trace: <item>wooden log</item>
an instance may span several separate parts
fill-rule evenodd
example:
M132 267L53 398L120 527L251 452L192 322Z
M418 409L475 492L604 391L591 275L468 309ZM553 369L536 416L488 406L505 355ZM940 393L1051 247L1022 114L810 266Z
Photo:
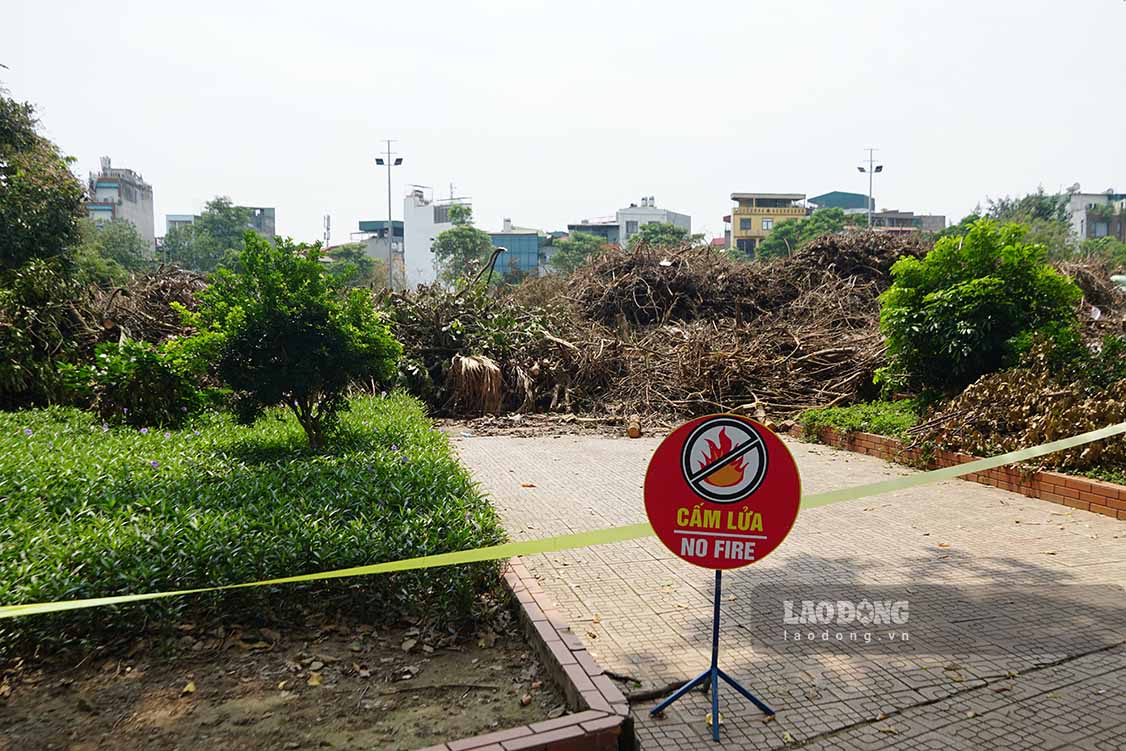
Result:
M627 423L627 435L631 438L639 438L642 434L640 416L638 415L634 414L629 416Z

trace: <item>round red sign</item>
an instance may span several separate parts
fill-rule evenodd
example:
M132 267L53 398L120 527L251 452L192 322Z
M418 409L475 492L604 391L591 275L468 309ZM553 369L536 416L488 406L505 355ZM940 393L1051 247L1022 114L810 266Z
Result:
M644 486L645 505L648 518L658 537L677 556L693 564L710 569L732 569L748 565L770 554L788 534L797 516L801 495L801 483L796 464L785 444L770 430L745 416L722 414L697 418L677 428L660 444L649 463Z

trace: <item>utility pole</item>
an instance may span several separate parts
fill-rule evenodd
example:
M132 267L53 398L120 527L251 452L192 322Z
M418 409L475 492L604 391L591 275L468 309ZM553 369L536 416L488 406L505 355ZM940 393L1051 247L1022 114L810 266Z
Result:
M862 173L867 172L869 177L868 208L867 216L868 222L868 228L872 230L873 214L873 178L875 173L882 172L884 166L875 164L874 157L875 147L866 149L869 153L867 162L869 167L858 166L858 171Z
M400 166L403 161L402 157L394 156L390 145L396 141L389 139L385 139L386 149L385 156L376 158L377 165L387 167L387 185L388 215L385 238L387 243L388 253L388 289L394 291L393 236L392 211L391 166Z

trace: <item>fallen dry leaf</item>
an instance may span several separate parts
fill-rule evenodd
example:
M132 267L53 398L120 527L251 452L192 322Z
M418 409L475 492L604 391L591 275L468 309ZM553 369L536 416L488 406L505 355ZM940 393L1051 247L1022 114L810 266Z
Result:
M322 675L318 672L311 672L308 677L307 682L307 686L318 686L322 685Z
M181 694L188 694L195 693L197 689L196 685L194 681L190 681L182 688Z
M601 622L601 618L599 613L595 613L592 618L592 623L593 623L597 624Z
M402 651L409 652L415 647L417 643L417 639L407 639L402 642L401 647Z
M532 698L530 694L525 693L520 699L520 704L523 706L527 706L531 704Z
M533 483L521 483L521 487L524 488L533 488L538 487Z

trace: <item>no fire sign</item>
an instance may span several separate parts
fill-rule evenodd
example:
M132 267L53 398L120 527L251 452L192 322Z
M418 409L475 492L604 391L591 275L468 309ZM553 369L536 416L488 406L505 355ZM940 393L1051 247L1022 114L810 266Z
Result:
M644 487L646 514L659 539L677 556L700 567L723 570L741 567L762 559L779 545L792 528L800 506L801 485L797 467L785 444L770 430L748 418L730 414L701 417L680 426L660 444L649 464Z

